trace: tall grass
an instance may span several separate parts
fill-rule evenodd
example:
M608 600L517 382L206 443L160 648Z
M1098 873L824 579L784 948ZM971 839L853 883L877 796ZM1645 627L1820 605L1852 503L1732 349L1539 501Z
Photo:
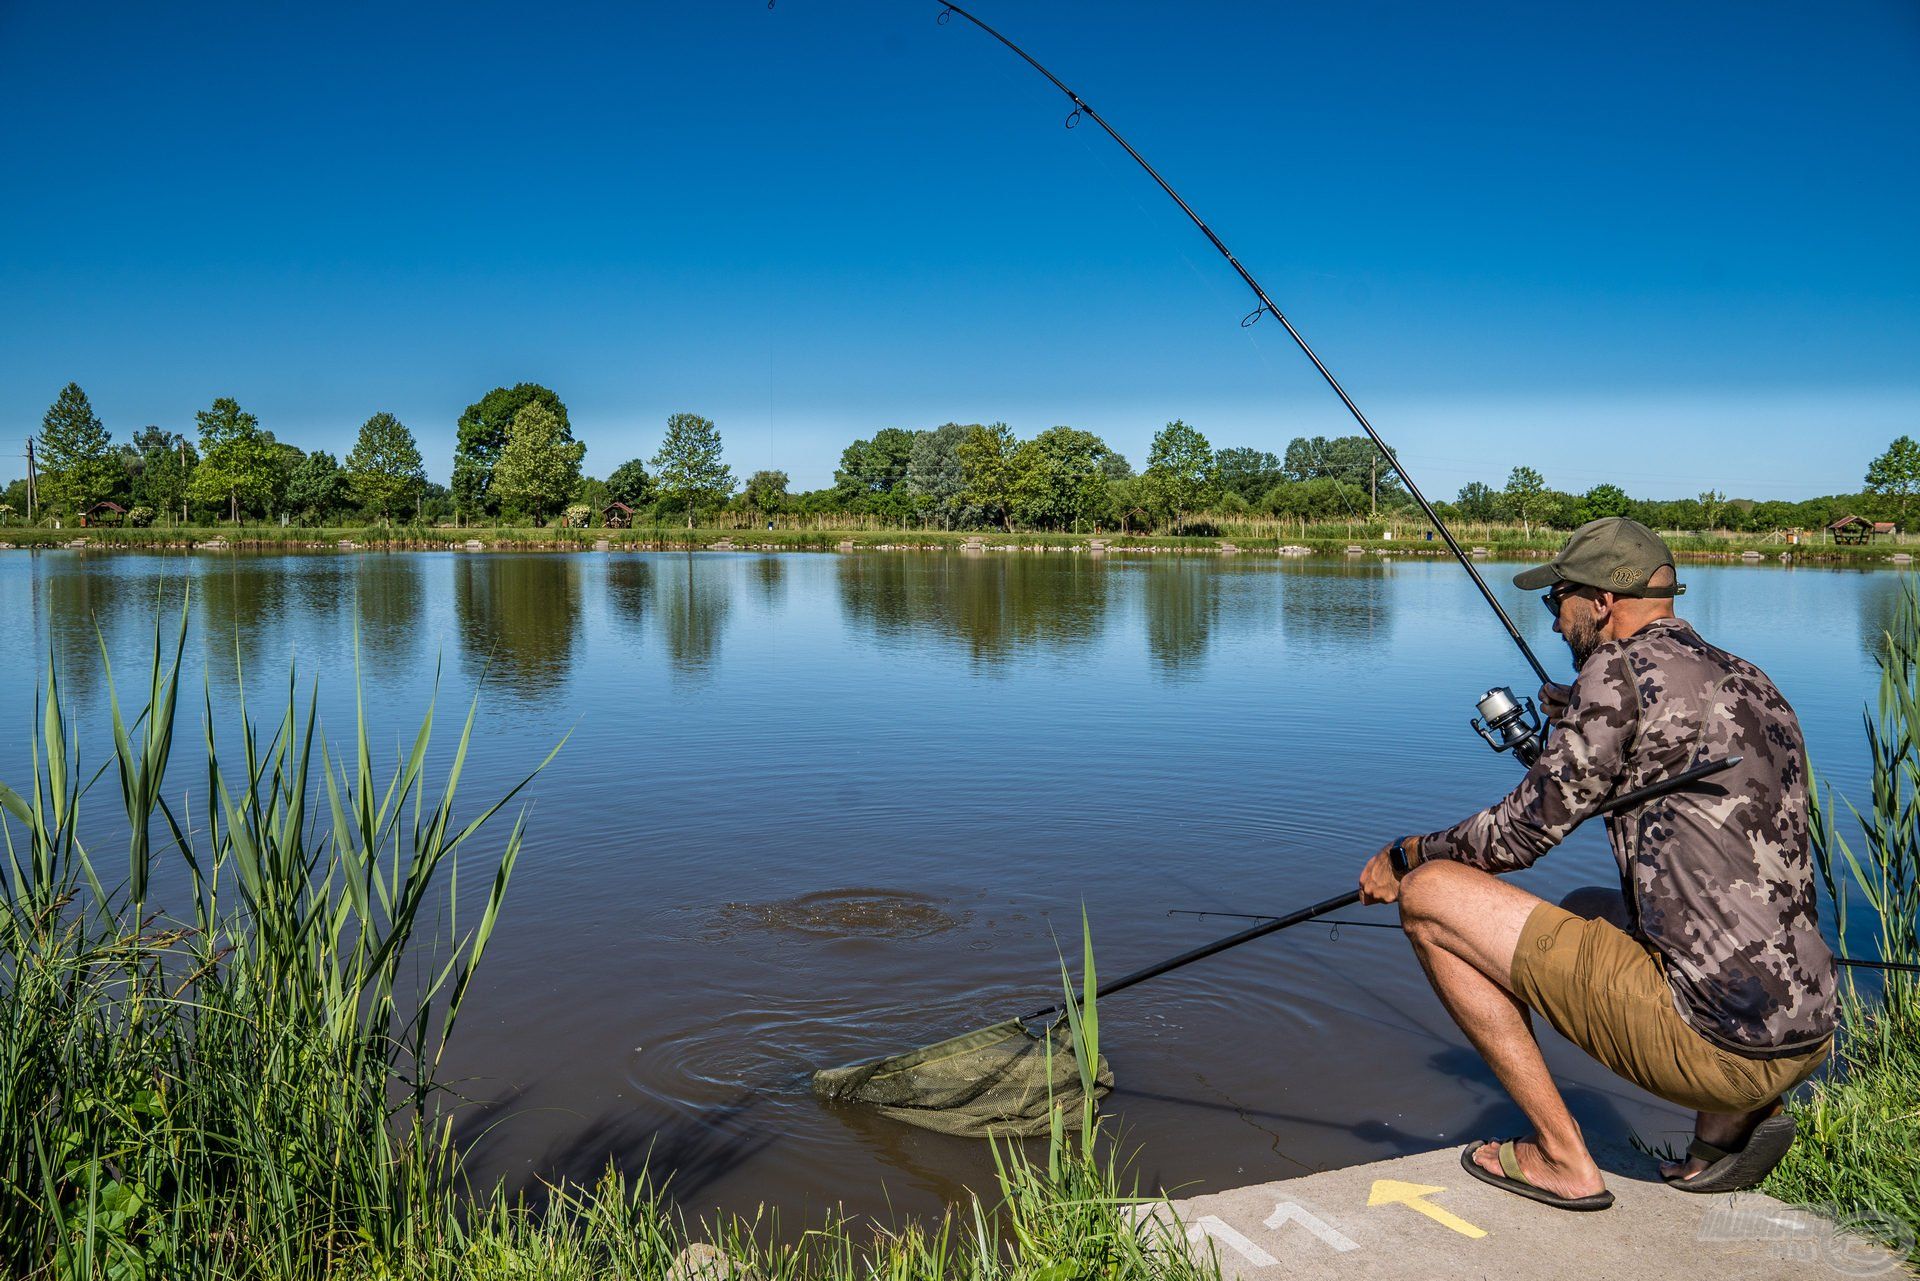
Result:
M1915 1239L1920 1230L1920 977L1911 972L1846 971L1841 994L1841 1025L1833 1069L1793 1106L1803 1137L1769 1181L1768 1190L1786 1199L1828 1205L1853 1222L1907 1249L1920 1262ZM1865 811L1816 787L1811 808L1813 851L1836 914L1836 930L1843 953L1875 959L1911 964L1920 961L1920 593L1909 581L1879 657L1881 680L1876 703L1864 716L1871 771L1871 802ZM1865 928L1849 907L1856 898L1869 909ZM1857 844L1845 835L1849 825L1857 832Z
M50 664L36 709L26 785L0 788L4 902L0 904L0 1274L29 1278L303 1278L664 1277L696 1236L763 1278L1033 1278L1212 1275L1139 1221L1093 1118L1081 1136L1058 1123L1045 1161L1005 1147L990 1197L938 1222L860 1237L849 1224L831 1220L790 1240L770 1221L733 1219L689 1226L650 1180L555 1188L539 1210L466 1184L437 1070L501 911L522 843L525 817L500 818L527 779L462 819L455 806L478 703L469 706L441 778L429 779L435 716L430 703L402 760L378 773L362 702L350 734L331 739L291 676L269 719L254 717L243 690L229 713L207 694L191 805L168 801L174 761L185 622L170 644L156 626L141 707L129 717L111 694L110 751L96 768L85 758L57 670ZM124 855L83 838L82 812L99 802L109 774L117 782ZM492 874L476 915L463 916L456 872L463 857L483 852ZM1097 1056L1097 1023L1090 1001L1075 1007L1076 1029ZM172 911L150 902L159 884L173 888Z
M175 811L163 792L173 755L185 622L170 649L156 627L143 709L129 721L113 694L110 762L89 776L55 669L50 664L32 738L32 780L24 792L0 785L5 815L5 900L0 919L0 1261L15 1275L187 1276L227 1271L319 1276L347 1256L404 1248L450 1185L453 1151L432 1075L492 932L523 837L517 819L495 850L497 867L477 920L463 924L450 882L459 858L514 794L459 822L454 806L474 720L471 706L443 781L431 787L426 767L434 717L429 707L407 756L385 780L376 779L364 710L338 753L290 680L283 708L263 724L239 697L236 742L221 744L211 694L207 695L200 814ZM124 875L82 840L81 812L105 772L118 777L126 843ZM178 859L186 910L170 916L147 902L161 858ZM416 933L429 915L445 922L429 949Z

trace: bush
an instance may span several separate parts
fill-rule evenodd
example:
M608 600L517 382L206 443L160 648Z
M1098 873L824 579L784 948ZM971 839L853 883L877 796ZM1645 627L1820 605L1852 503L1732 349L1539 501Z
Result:
M566 507L563 514L562 523L568 527L583 528L587 526L592 516L592 509L584 504L573 504Z
M151 526L155 518L155 513L152 508L145 506L134 506L125 513L125 523L128 527L143 528Z

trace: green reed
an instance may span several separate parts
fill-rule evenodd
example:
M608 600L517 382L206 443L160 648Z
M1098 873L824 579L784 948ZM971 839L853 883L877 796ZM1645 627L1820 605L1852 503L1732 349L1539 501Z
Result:
M489 853L496 870L477 919L463 921L454 876L460 857L519 788L460 821L454 807L478 703L469 708L443 779L429 783L432 706L392 775L377 779L363 706L341 752L323 734L312 694L303 701L291 679L273 720L256 720L242 691L232 716L238 737L223 745L209 691L198 814L173 806L162 789L173 761L185 620L170 646L155 629L143 708L130 720L112 695L112 756L90 774L51 664L32 735L32 780L23 791L0 785L5 817L4 903L0 912L0 1262L15 1274L133 1277L252 1272L317 1276L356 1252L390 1252L437 1228L437 1210L456 1169L434 1072L495 925L524 833L519 819ZM127 846L124 878L82 840L80 814L107 772L117 777ZM176 859L190 888L180 915L150 908L148 897L161 859Z
M111 751L97 767L85 759L57 671L50 663L37 705L27 785L0 788L0 1272L30 1278L539 1278L664 1277L691 1240L703 1240L761 1278L1032 1278L1214 1275L1138 1221L1091 1115L1080 1138L1058 1123L1045 1161L1003 1148L995 1194L937 1222L884 1231L832 1219L789 1240L771 1218L688 1224L651 1180L554 1187L541 1208L469 1187L451 1136L452 1100L435 1075L499 916L524 836L523 816L496 834L500 813L553 754L504 795L459 818L455 805L478 704L470 704L442 777L430 780L431 702L403 758L378 772L362 699L350 734L333 741L320 724L316 694L289 678L268 719L254 716L243 683L230 711L204 695L205 728L194 765L174 761L185 625L169 641L156 625L140 708L130 717L110 693ZM126 863L83 838L82 810L99 803L109 773L117 781ZM477 916L462 914L457 865L472 853L493 867ZM1090 950L1075 1032L1098 1061ZM167 799L170 767L194 773L191 802ZM185 885L174 911L149 904L156 881Z
M1841 995L1841 1025L1831 1069L1791 1105L1803 1136L1767 1183L1767 1190L1785 1199L1830 1207L1846 1222L1908 1250L1912 1261L1920 1263L1914 1235L1920 1232L1920 983L1912 973L1846 970ZM1813 852L1836 916L1835 927L1843 954L1854 955L1856 934L1868 936L1867 958L1912 964L1920 961L1920 593L1909 579L1879 656L1881 679L1876 701L1864 717L1869 756L1871 801L1865 812L1815 785L1811 808ZM1864 930L1849 906L1855 897L1869 909ZM1837 810L1843 804L1858 841L1848 840Z

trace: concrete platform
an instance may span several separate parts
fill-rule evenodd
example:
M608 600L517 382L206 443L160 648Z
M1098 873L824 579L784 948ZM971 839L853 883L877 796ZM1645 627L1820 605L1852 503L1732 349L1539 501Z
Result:
M1154 1213L1163 1222L1176 1221L1188 1240L1213 1249L1226 1277L1257 1281L1294 1277L1435 1281L1447 1279L1612 1278L1643 1281L1683 1275L1693 1281L1794 1281L1903 1275L1901 1260L1889 1251L1837 1229L1830 1219L1757 1193L1694 1195L1676 1192L1658 1181L1649 1157L1629 1149L1596 1152L1617 1202L1610 1210L1585 1215L1558 1211L1480 1183L1460 1168L1457 1146L1440 1150L1171 1202Z

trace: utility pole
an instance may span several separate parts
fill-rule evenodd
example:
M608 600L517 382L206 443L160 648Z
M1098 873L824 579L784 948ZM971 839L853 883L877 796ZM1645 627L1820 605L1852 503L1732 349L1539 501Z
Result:
M1370 458L1370 518L1377 515L1377 503L1378 455L1376 451Z
M27 492L29 511L29 524L33 523L36 515L37 497L37 477L33 438L29 437L26 442L27 477L28 484Z
M181 515L181 525L186 525L188 520L186 488L184 482L187 472L187 444L183 435L179 441L179 453L183 483Z

